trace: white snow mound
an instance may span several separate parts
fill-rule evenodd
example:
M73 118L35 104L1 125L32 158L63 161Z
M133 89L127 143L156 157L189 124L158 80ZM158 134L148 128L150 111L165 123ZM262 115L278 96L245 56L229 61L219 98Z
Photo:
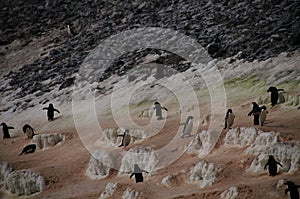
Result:
M113 166L116 166L116 158L113 154L106 151L97 151L91 155L87 170L86 171L86 175L92 179L102 179L108 176L111 168L116 168Z
M18 170L10 173L7 177L5 181L5 189L9 191L10 193L18 195L29 195L37 193L42 192L45 187L45 182L43 177L39 174L30 170Z
M61 134L57 133L53 133L55 134L39 134L34 136L32 140L32 143L36 144L37 149L43 149L55 146L57 144L65 141L65 136Z
M98 199L105 199L113 195L113 193L121 186L117 183L108 183L105 188L104 193L103 191Z
M161 183L163 183L161 184L167 187L170 188L178 181L176 176L174 175L170 175L166 176L165 178L163 178Z
M248 170L255 173L262 173L267 172L263 169L268 160L269 156L269 155L273 155L276 161L280 162L281 163L283 167L278 166L279 171L284 172L292 173L297 171L300 167L300 144L299 142L295 143L294 142L290 143L277 143L273 145L269 146L267 146L265 150L260 151L258 155L252 162Z
M195 166L190 172L190 176L189 180L192 182L200 182L199 186L202 188L209 186L213 186L211 185L216 181L217 177L217 176L222 170L223 169L218 166L214 165L213 163L209 163L206 161L202 161L195 165Z
M224 192L221 193L220 199L236 199L238 197L239 191L238 193L238 188L236 187L230 187L229 189L224 191Z
M7 177L12 171L12 167L6 162L1 162L0 165L0 182L6 181L5 180Z
M120 145L122 141L122 137L118 137L118 135L120 135L124 134L125 129L121 128L111 128L109 129L105 129L103 132L103 134L99 141L101 145L102 144L106 144L112 146L116 146ZM131 137L130 142L133 143L136 141L141 140L146 137L145 133L143 130L135 129L129 129L129 134Z
M139 192L131 188L127 188L123 194L121 198L122 199L137 199L142 198L141 195L143 195Z
M196 134L195 138L190 142L187 148L187 153L191 153L198 152L200 157L201 156L206 154L212 149L213 145L213 144L211 140L212 133L210 131L204 130L200 133Z
M121 175L125 173L132 173L134 169L134 164L137 164L140 168L149 172L154 171L155 168L158 162L158 160L154 154L154 150L150 147L148 147L138 146L127 151L122 160L122 163L119 171L119 175Z
M251 153L251 149L255 149L267 146L273 145L279 140L278 135L278 133L272 132L264 132L256 128L252 127L240 127L229 130L227 133L224 142L225 145L230 146L235 145L241 147L248 147L248 148L247 152Z

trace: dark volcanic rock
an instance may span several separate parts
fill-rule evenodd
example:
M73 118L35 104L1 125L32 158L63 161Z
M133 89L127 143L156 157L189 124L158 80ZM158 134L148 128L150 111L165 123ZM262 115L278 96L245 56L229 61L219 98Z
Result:
M123 31L139 27L157 27L166 28L178 31L195 39L208 50L209 54L214 58L220 57L224 58L239 54L241 58L251 61L255 59L265 59L275 56L284 51L292 51L299 48L300 42L300 0L258 0L254 1L240 0L226 0L222 1L216 0L172 0L168 1L154 0L145 1L139 0L115 0L111 1L97 0L82 1L66 0L41 1L35 0L28 1L13 0L0 2L0 45L6 45L17 39L30 41L32 37L44 35L51 30L66 30L66 23L72 23L78 35L71 37L55 37L51 40L57 46L46 55L30 64L24 65L20 70L9 73L4 77L10 79L9 84L2 88L21 89L21 96L39 91L38 95L58 87L62 89L73 85L74 79L68 78L78 71L80 65L89 52L99 44L103 39ZM148 53L160 54L164 51L153 49L140 49L122 56L117 60L102 74L97 75L97 81L104 80L113 74L124 75L126 71L139 64ZM160 58L159 63L167 65L181 72L189 68L189 65L179 64L182 59L170 54L170 56ZM46 90L41 81L51 80Z

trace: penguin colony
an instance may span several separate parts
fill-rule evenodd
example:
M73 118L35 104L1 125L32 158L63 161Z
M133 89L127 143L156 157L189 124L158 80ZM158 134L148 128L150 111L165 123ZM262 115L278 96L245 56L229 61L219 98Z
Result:
M259 107L259 106L256 102L252 102L252 110L247 114L254 117L253 124L263 126L266 120L268 112L266 106ZM280 163L276 161L274 157L271 154L264 168L265 170L268 166L269 175L274 177L277 173L277 165L283 167ZM182 138L192 136L191 134L193 127L193 116L188 116L185 123L181 123L180 125L184 125L182 132ZM288 181L284 184L287 185L287 189L285 191L286 194L289 193L291 199L299 199L298 189L300 185L295 185L292 181ZM131 179L135 175L135 183L143 182L143 172L148 173L148 171L143 170L136 164L134 164L133 172L130 176ZM235 116L232 109L228 109L225 118L225 122L224 129L229 130L234 123ZM283 91L283 89L278 89L275 87L271 87L266 91L271 93L271 105L272 107L276 105L278 100L278 91ZM168 109L162 106L159 102L155 102L154 105L155 114L158 120L164 119L162 115L162 110L168 111ZM116 135L123 138L119 147L125 147L129 145L131 140L128 129L126 129L122 135ZM53 104L50 103L48 107L44 107L43 110L47 110L48 121L54 121L54 112L60 113L60 111L54 108ZM32 139L35 134L34 130L29 124L25 124L22 129L24 134L26 134L28 139ZM27 144L23 149L19 155L25 154L34 153L36 149L36 144ZM9 129L14 129L14 127L10 126L3 122L1 125L3 128L3 139L7 139L11 137L9 133ZM69 24L68 26L68 30L72 35L72 30Z

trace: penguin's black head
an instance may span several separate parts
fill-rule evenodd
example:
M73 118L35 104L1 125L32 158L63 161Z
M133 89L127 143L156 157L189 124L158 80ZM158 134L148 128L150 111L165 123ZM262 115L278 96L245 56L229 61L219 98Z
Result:
M283 184L286 185L289 187L295 187L296 186L295 183L292 182L292 181L288 181Z
M50 108L53 108L53 104L51 102L49 105Z
M4 122L0 124L2 126L7 126L6 123L5 124Z
M256 102L252 102L253 107L258 107L258 104Z
M270 155L269 158L269 160L274 161L275 161L275 160L274 156Z
M154 104L155 105L160 105L160 103L156 101Z
M266 106L262 106L261 108L265 110L267 109Z
M266 91L268 92L272 92L277 91L277 88L275 87L268 87L270 88Z
M228 109L227 113L228 111L228 113L232 113L232 109Z
M140 172L141 169L140 168L138 165L139 164L134 164L134 172Z

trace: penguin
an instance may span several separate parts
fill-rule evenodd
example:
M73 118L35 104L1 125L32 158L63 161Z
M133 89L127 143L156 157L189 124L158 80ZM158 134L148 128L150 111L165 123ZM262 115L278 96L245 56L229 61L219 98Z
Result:
M163 119L162 114L162 109L166 110L167 111L169 110L165 107L162 107L160 103L156 101L154 104L155 107L153 109L157 110L156 111L157 120L162 120Z
M300 106L296 109L299 110L300 110Z
M254 117L254 125L259 125L259 120L261 109L257 103L256 102L252 102L253 108L252 106L252 110L248 113L248 117L249 116L253 115Z
M288 181L284 183L287 187L286 191L285 189L285 193L286 195L289 191L290 195L290 199L299 199L299 195L298 188L300 188L300 185L297 185L291 181Z
M23 154L23 153L26 154L30 153L34 153L36 149L36 145L34 144L30 144L26 146L25 146L22 151L19 155L19 156Z
M8 127L6 123L1 123L1 126L3 126L3 139L10 138L9 129L14 129L14 127L9 126Z
M26 132L26 134L28 138L28 139L32 139L34 135L37 135L34 133L34 129L30 126L31 125L25 124L22 129L25 135Z
M131 138L129 134L129 130L127 129L125 129L124 134L118 135L118 137L122 137L122 141L120 145L118 146L120 147L124 146L124 147L128 146L131 140Z
M208 54L212 57L214 58L218 57L222 55L222 50L221 41L218 35L217 34L213 42L209 44L208 43L207 50Z
M185 123L181 123L180 125L184 125L183 132L182 130L182 135L181 137L183 138L187 136L191 136L190 134L192 130L193 126L193 116L188 116L188 117Z
M130 180L134 174L136 182L136 183L143 182L143 176L142 172L150 173L140 168L139 167L137 164L134 164L134 171L130 176Z
M279 162L278 163L272 155L270 155L268 161L265 166L264 168L265 170L268 165L268 168L270 176L274 176L273 177L277 174L277 164L281 166L282 168L282 166Z
M225 121L225 125L224 129L228 129L226 128L231 129L229 128L233 125L235 116L232 111L232 109L228 109L227 113L226 114Z
M278 101L278 91L285 91L282 89L278 89L275 87L269 87L269 90L268 88L267 92L271 92L271 103L272 107L276 105Z
M266 106L262 106L261 109L260 118L259 116L260 125L263 126L265 121L266 121L266 117L268 113L269 112L265 109L267 109Z
M48 107L44 107L43 110L47 110L48 121L53 121L54 119L54 111L58 112L59 114L60 112L60 111L54 108L52 103L50 103Z
M71 23L67 23L66 26L67 24L67 30L69 35L74 36L77 34L74 30L74 29Z

